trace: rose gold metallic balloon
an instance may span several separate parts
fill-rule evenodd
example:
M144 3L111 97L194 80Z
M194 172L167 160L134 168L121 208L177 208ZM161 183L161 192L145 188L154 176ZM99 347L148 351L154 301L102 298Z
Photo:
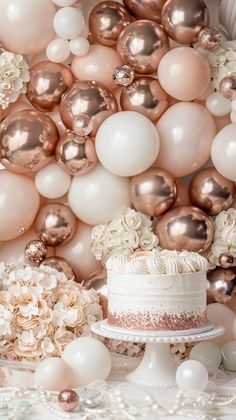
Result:
M198 37L198 42L202 48L206 49L207 50L212 50L217 48L220 47L222 40L222 35L218 28L210 26L205 28L204 28L199 32Z
M133 82L135 77L135 73L132 67L131 67L127 65L123 64L124 65L120 65L115 68L113 74L113 80L114 82L117 86L126 87L130 86Z
M206 3L202 0L167 0L162 10L161 17L161 21L164 28L170 38L181 44L187 45L193 43L197 41L198 35L201 29L209 25L209 12Z
M133 15L137 18L152 20L158 23L160 23L161 19L161 10L166 0L124 0L124 4L130 12Z
M134 71L140 74L150 74L155 72L162 57L169 49L169 41L167 36L160 25L154 22L145 20L139 20L130 24L123 30L118 39L117 46L117 50L125 63L134 67Z
M46 115L38 111L27 110L23 110L8 116L0 125L0 146L1 162L8 170L19 173L25 173L38 170L49 162L49 158L53 155L58 139L58 131L53 121Z
M191 182L189 191L190 193L190 199L192 204L200 208L210 215L216 215L222 211L229 209L233 202L236 190L234 182L227 179L217 172L216 168L204 168L198 173L194 176Z
M73 80L73 76L71 70L63 64L55 63L48 61L44 61L37 64L31 68L30 73L30 80L27 86L27 96L32 105L38 110L43 111L50 112L60 103L62 95L64 94L66 90L72 86Z
M45 257L46 257L48 252L47 245L41 240L35 239L37 240L33 240L28 243L25 248L25 255L26 259L30 260L30 261L38 264L38 263L42 262Z
M41 240L42 240L49 246L57 246L63 243L63 244L69 241L73 236L75 232L76 228L76 218L70 209L70 208L63 205L59 203L53 203L45 206L41 208L36 219L35 226L37 232Z
M236 291L236 267L227 268L217 267L213 270L210 270L207 275L209 284L207 291L208 295L213 298L216 302L223 303L229 303L232 299L231 295L235 295Z
M94 40L100 44L111 47L114 47L121 32L127 25L133 21L133 19L130 15L125 7L121 4L117 2L113 1L103 1L95 6L91 12L89 18L89 25L90 31Z
M201 210L195 207L187 206L174 208L167 212L158 222L156 226L155 232L159 238L160 243L160 247L172 250L186 250L196 252L203 252L210 247L213 239L214 229L211 219Z
M156 168L152 168L139 175L135 176L131 179L130 189L131 195L131 201L135 208L137 210L147 215L155 217L164 214L173 204L176 198L177 192L176 184L173 176L169 174L165 171L161 169Z
M121 94L120 101L121 106L122 110L127 111L135 111L140 113L148 117L151 121L156 122L163 113L168 107L169 103L169 97L167 93L162 89L158 80L152 77L145 76L141 76L136 78L133 84L128 87L123 89Z
M55 269L60 272L64 273L65 275L69 280L78 281L78 279L76 279L75 273L73 269L69 263L64 259L60 257L54 256L52 257L50 257L46 258L40 266L41 267L50 267Z
M56 158L58 162L68 170L71 175L81 175L86 173L90 171L95 165L97 161L97 157L95 149L95 144L93 140L87 136L81 137L72 132L68 130L60 139L57 145L56 152Z
M221 254L220 253L219 260L219 265L224 268L228 268L232 266L234 263L234 256L229 252L225 252Z
M229 75L231 76L224 77L221 81L219 86L219 90L223 97L228 98L226 99L232 100L236 99L236 76L234 75Z
M109 89L99 82L89 81L79 81L73 84L72 88L67 91L62 100L60 107L60 113L62 120L66 127L76 132L80 135L86 135L90 134L95 135L101 123L109 116L116 112L118 108L116 100L114 96ZM85 130L78 131L78 124L81 128L80 121L80 117L82 117L82 129L85 122Z

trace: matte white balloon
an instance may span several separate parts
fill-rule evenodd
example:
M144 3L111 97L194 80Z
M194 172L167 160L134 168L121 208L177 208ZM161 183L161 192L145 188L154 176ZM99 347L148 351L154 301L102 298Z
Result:
M231 101L228 99L223 97L220 92L213 92L207 97L206 102L206 107L210 113L214 116L219 117L224 116L230 113L231 109Z
M229 180L236 181L236 123L232 123L223 128L215 137L212 144L211 151L211 155L213 163L216 169L224 176Z
M65 7L58 10L55 15L53 21L54 30L58 36L66 40L73 39L79 36L83 30L84 24L84 18L83 14L81 10L74 7Z
M202 363L206 368L209 374L209 375L213 375L215 373L216 369L218 369L222 360L222 357L221 352L218 346L213 342L208 341L204 341L195 345L191 350L189 358L193 360L196 360Z
M223 345L225 342L230 341L234 339L233 332L233 325L235 318L236 320L236 316L235 314L231 309L224 305L219 303L212 303L207 306L207 319L215 324L222 325L226 332L215 340L219 345Z
M63 196L68 190L70 185L71 179L69 174L61 167L55 163L51 163L45 167L40 170L36 175L35 180L35 184L38 191L42 196L49 198L58 198Z
M53 3L60 7L66 7L74 5L76 3L77 3L78 0L51 0Z
M68 58L70 54L70 49L69 42L65 40L60 38L56 38L48 44L46 51L47 58L51 61L53 62L60 63L65 62Z
M159 152L159 136L152 122L146 117L137 112L131 111L124 111L112 115L105 120L99 128L96 137L96 149L98 157L103 166L109 171L120 176L133 176L143 172L153 164Z
M82 56L86 55L89 51L90 46L89 42L86 38L82 37L77 37L77 38L70 40L70 49L71 53L77 56Z
M93 381L98 380L105 380L108 376L111 370L111 357L109 352L105 345L98 340L92 337L81 337L74 340L68 344L63 352L62 357L66 362L72 369L73 373L72 380L72 386L86 386Z
M44 360L40 363L38 365L35 372L35 385L40 386L48 390L60 391L66 388L71 384L72 376L72 372L70 366L62 359L58 357L52 357Z
M176 382L179 388L183 390L191 390L204 391L207 386L208 382L208 374L207 370L203 364L198 361L194 360L187 360L182 363L177 369L176 374Z
M120 215L122 211L130 206L129 187L129 180L125 178L119 177L109 172L99 164L92 171L82 176L73 178L68 195L68 202L71 209L79 219L91 225L106 223L112 219Z
M232 341L225 343L221 350L222 350L223 364L224 368L231 371L236 371L236 340L234 341Z

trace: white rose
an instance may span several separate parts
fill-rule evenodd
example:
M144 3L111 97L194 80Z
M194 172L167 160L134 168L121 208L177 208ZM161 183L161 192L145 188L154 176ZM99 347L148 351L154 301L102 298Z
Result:
M225 241L221 240L222 239L217 239L212 245L211 251L213 255L214 256L218 258L220 254L228 251Z
M15 65L11 63L7 63L1 68L0 69L0 75L2 79L7 80L16 80L19 76L20 78L20 71Z
M94 256L97 260L102 260L106 257L107 253L107 249L106 248L103 244L99 243L93 243L91 247L91 251Z
M92 241L95 242L101 242L103 241L106 230L106 225L98 225L92 228Z
M226 211L222 211L222 212L218 214L215 220L215 223L216 229L221 230L226 226L228 225L227 211L226 213Z
M224 228L221 234L221 237L224 242L229 246L236 246L236 226L228 226Z
M139 243L139 238L138 233L134 230L133 230L130 229L123 233L122 243L127 246L131 248L135 249L138 247Z
M145 215L141 213L138 213L141 219L142 228L148 228L146 229L151 230L152 226L152 221L150 217Z
M104 245L105 247L110 249L111 248L119 247L122 243L122 236L118 235L116 235L112 236L112 234L108 234L108 232L105 236L104 241Z
M112 220L107 227L107 235L112 236L118 236L122 235L125 229L122 223L122 218L117 218L113 220Z
M144 250L151 250L156 247L158 243L158 239L156 235L152 232L146 232L140 237L139 244L141 249Z
M227 215L228 219L228 223L233 224L235 224L236 222L236 209L232 208L230 208L229 210L228 208Z
M128 228L129 229L138 230L140 227L142 223L142 220L139 213L138 213L134 210L130 208L129 208L123 218L123 220L124 226Z
M117 256L121 255L125 256L129 256L133 254L133 249L128 247L124 245L125 246L122 246L112 249L109 256Z

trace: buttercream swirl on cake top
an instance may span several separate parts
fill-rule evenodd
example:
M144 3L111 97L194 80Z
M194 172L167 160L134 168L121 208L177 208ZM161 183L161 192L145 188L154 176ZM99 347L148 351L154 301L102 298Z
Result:
M208 268L208 260L197 253L193 252L183 251L184 252L166 250L158 251L154 251L150 252L141 252L135 253L130 256L113 256L109 258L106 264L107 269L120 273L131 274L146 274L173 275L181 273L205 272Z

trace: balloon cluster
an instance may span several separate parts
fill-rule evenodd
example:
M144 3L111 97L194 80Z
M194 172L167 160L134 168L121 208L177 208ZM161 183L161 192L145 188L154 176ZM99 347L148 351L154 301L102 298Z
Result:
M0 3L0 37L4 51L4 59L0 60L0 99L7 84L18 91L22 86L16 70L9 63L20 61L19 54L23 54L30 68L30 79L27 84L27 91L5 110L1 110L0 139L0 155L3 168L0 172L0 258L9 262L22 261L27 257L33 263L43 263L57 268L73 278L92 284L102 267L91 253L91 232L94 225L109 223L130 207L152 218L154 231L162 248L209 253L214 237L213 218L234 205L236 173L236 124L230 123L229 114L235 113L235 76L229 75L229 80L222 80L218 91L214 91L210 64L207 57L221 45L223 35L217 27L209 26L210 17L208 8L204 0L124 0L123 4L115 1L35 0L6 0ZM218 265L229 265L229 256L223 255ZM213 164L206 164L212 157Z

